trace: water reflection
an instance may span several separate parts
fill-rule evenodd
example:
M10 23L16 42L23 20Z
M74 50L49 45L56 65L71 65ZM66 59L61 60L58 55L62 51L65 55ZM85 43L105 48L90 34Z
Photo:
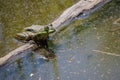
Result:
M53 65L53 70L54 76L54 80L60 80L59 71L57 62L57 58L51 61Z
M27 80L25 79L31 80L37 77L34 76L37 74L36 71L39 71L40 66L41 67L42 67L42 69L44 69L45 68L45 70L47 66L43 65L44 64L46 63L45 60L40 57L40 55L31 53L27 53L29 54L25 53L27 54L23 56L26 56L17 60L15 60L17 61L11 64L7 65L6 65L0 68L0 72L1 80L14 80L12 79L17 80ZM7 77L5 76L3 75L7 75ZM47 74L47 72L44 73ZM30 75L33 74L33 76ZM42 66L44 66L43 68ZM35 80L37 80L36 78Z
M17 62L18 68L20 72L19 74L21 75L21 80L25 80L25 73L22 66L22 61L23 60L19 59L15 62Z

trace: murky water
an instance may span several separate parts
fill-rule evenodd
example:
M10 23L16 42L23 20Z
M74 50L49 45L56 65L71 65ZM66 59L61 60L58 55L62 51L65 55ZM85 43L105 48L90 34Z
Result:
M2 26L0 26L0 27L4 27L2 29L2 36L3 36L0 43L0 56L2 56L4 55L15 48L16 48L16 42L13 38L14 34L20 32L21 32L21 30L25 27L27 27L33 25L45 25L51 22L61 13L68 7L77 2L77 0L49 0L51 1L47 0L22 0L24 1L19 0L15 1L17 0L8 1L10 0L0 0L0 22Z
M57 57L55 59L48 62L42 59L39 53L25 52L27 53L21 56L23 57L16 60L17 61L8 64L0 68L0 80L119 80L120 78L120 55L120 30L118 30L111 32L109 31L115 27L119 27L112 24L116 19L120 18L120 2L116 2L119 0L115 0L105 6L99 10L97 11L88 18L81 20L76 21L70 25L69 24L68 28L62 31L58 34L55 36L53 41L54 45L53 48ZM7 51L11 47L12 49L16 47L17 44L12 37L13 34L20 31L23 27L28 26L34 24L45 24L50 22L50 20L55 18L55 17L60 14L57 14L66 8L66 6L68 6L72 5L73 0L66 2L68 1L54 1L50 2L46 0L43 1L38 3L38 1L32 2L15 2L16 7L11 11L9 11L17 14L10 14L15 16L15 20L13 21L14 18L7 17L11 15L7 15L0 19L2 22L2 28L0 28L3 32L2 39L0 47L1 55ZM9 13L8 9L12 7L7 7L5 11L1 12L2 14ZM44 15L42 14L38 14L39 9L43 9L43 11ZM33 16L28 16L28 12L30 11L33 10L31 14ZM55 6L48 8L48 3ZM6 5L10 4L9 2L2 2L5 7L5 3L7 4ZM41 3L42 7L37 8ZM43 18L39 20L38 16ZM36 5L36 10L30 8L35 8ZM44 21L47 17L48 20ZM44 11L47 8L48 11ZM50 13L48 12L54 10ZM25 3L24 5L21 3ZM31 5L31 7L28 6ZM43 16L47 15L49 16ZM58 3L60 4L55 4ZM64 4L67 3L69 4ZM23 6L20 5L22 4ZM107 54L110 53L112 54Z

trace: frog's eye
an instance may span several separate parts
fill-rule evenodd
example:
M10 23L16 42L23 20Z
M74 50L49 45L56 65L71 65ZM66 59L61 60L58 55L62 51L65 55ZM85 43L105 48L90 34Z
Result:
M47 25L52 27L54 25L51 24Z
M45 29L43 30L48 32L49 31L49 27L47 26L46 26L43 28Z
M31 29L25 29L25 31L31 31L31 32L35 30Z
M36 32L34 29L27 27L29 28L25 28L24 31Z

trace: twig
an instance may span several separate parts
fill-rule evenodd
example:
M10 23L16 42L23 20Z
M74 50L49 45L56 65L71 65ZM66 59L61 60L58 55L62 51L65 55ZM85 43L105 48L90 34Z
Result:
M104 54L116 56L120 56L120 54L113 53L101 51L99 50L91 50L98 53L103 53Z

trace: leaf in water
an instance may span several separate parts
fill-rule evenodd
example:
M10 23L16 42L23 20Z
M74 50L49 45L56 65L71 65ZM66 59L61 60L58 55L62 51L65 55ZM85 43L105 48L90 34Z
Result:
M32 73L31 72L30 77L33 77L35 75Z
M71 63L72 61L72 59L69 59L68 62Z
M68 60L69 63L71 63L75 57L74 55L73 57L72 57L69 59Z

